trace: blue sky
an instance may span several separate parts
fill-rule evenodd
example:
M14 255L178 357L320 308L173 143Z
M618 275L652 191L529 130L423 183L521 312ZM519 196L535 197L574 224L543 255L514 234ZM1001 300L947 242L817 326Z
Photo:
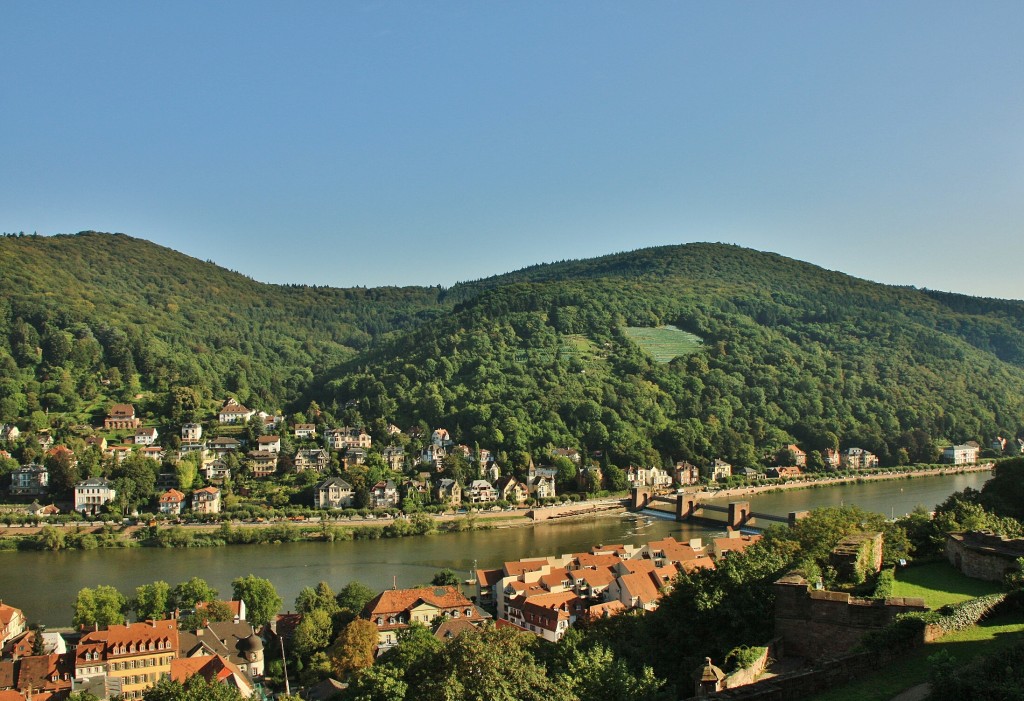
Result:
M351 285L451 284L537 263L689 241L722 241L777 252L872 280L1024 299L1024 2L879 2L778 2L91 2L0 2L0 231L65 233L88 229L129 233L270 282Z

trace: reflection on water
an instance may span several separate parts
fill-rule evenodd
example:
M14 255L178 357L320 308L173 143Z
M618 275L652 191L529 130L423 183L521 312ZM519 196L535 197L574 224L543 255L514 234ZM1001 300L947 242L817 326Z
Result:
M713 532L698 526L642 516L614 515L583 521L561 521L528 528L510 528L391 540L282 544L177 550L145 548L47 553L0 553L0 600L23 609L30 621L53 626L70 625L72 600L81 587L111 584L130 596L137 585L163 579L173 585L192 576L203 577L225 596L231 593L231 579L251 573L271 580L289 608L301 588L325 580L336 589L354 578L373 588L405 587L427 582L438 569L449 567L468 578L473 566L492 567L510 559L587 550L595 544L640 543L670 535L682 540L707 536ZM866 509L901 515L921 504L930 509L953 492L969 487L980 488L989 474L978 474L886 481L757 495L749 498L754 511L783 514L817 507L856 503Z

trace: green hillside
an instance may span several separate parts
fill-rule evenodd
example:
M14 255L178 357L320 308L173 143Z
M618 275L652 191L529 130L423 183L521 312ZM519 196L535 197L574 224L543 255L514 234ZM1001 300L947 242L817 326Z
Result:
M783 257L725 245L693 244L541 266L453 288L444 297L459 300L453 313L374 348L328 374L314 395L325 403L359 401L363 415L452 427L467 441L515 452L549 444L605 449L621 463L683 458L698 461L719 457L750 465L791 439L812 450L851 445L868 448L888 463L935 460L938 443L1018 434L1024 424L1021 303L955 298L867 282ZM621 330L625 327L655 328L668 323L704 339L701 351L659 365ZM581 336L603 351L604 361L586 363L564 350L567 339Z
M162 398L172 386L189 386L216 400L231 391L242 401L271 409L286 404L308 388L314 369L333 365L369 345L375 336L414 325L436 305L437 290L421 288L335 289L320 287L268 285L148 242L126 236L88 232L72 236L0 237L0 421L12 421L38 410L77 413L103 410L107 399L132 399L141 391L155 391Z
M229 392L256 408L302 410L313 400L337 421L445 426L462 441L516 454L551 445L603 450L617 463L723 457L747 465L791 440L810 450L857 445L891 462L932 460L941 442L1019 435L1024 426L1024 304L879 285L773 254L718 244L672 246L539 266L453 287L350 289L268 285L139 239L88 232L69 237L0 237L0 421L37 422L94 420L111 399L133 399L155 420L168 420L170 390L191 386L212 406ZM672 340L656 329L669 324L688 334Z

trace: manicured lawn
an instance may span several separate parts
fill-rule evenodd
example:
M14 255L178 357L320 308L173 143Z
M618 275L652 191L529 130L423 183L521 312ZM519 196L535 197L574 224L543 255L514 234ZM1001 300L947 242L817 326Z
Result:
M953 566L946 562L936 562L924 565L897 569L893 595L897 597L919 597L924 598L926 605L934 609L1004 590L1002 586L997 583L968 578L959 573Z
M698 336L669 325L653 328L645 327L623 327L623 330L629 338L639 345L641 349L653 358L655 362L666 363L677 357L692 354L702 347L703 342Z
M855 683L814 696L811 701L887 701L903 691L924 682L928 682L929 668L928 657L942 650L947 650L955 659L958 664L965 664L976 656L995 654L1009 646L1024 639L1024 617L1019 614L1008 614L993 618L964 631L949 634L939 640L908 652L905 658L859 680Z

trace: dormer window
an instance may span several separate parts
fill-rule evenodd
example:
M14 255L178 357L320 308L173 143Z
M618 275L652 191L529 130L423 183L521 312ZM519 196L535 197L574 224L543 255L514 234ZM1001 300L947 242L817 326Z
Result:
M465 608L465 615L468 617L472 616L472 610L471 608L467 608L466 610Z
M378 617L377 620L377 624L378 626L383 625L383 621L384 621L383 617Z

